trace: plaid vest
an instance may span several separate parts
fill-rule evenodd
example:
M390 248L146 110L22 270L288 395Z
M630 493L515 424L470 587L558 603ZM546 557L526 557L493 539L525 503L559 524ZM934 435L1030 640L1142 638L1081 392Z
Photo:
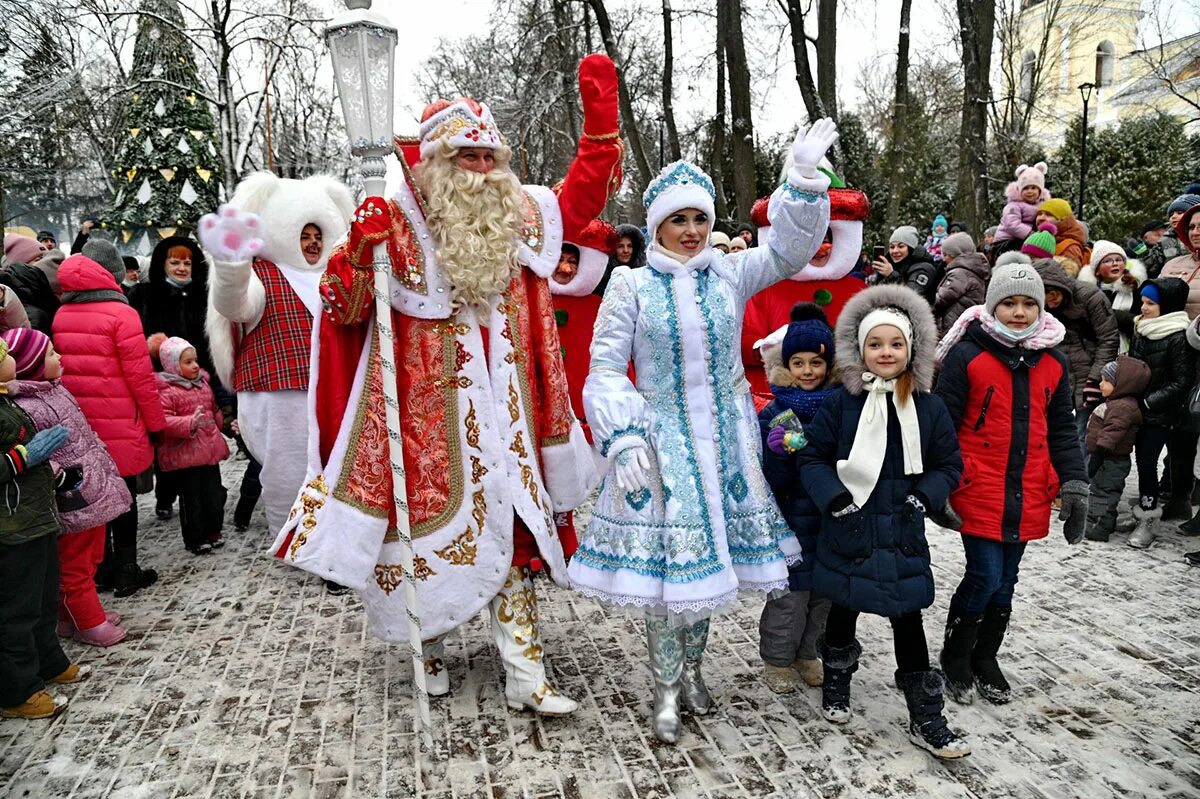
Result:
M311 332L314 321L312 315L278 268L269 261L255 259L251 267L265 288L266 302L263 317L255 327L241 339L237 352L233 378L234 390L238 392L268 392L288 390L308 391L310 379Z

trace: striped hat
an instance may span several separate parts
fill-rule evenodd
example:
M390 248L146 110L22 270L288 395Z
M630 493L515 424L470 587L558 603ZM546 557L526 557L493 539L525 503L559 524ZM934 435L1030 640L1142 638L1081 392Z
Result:
M44 373L46 353L51 343L50 338L38 330L27 328L13 328L0 333L0 340L3 340L7 354L12 356L16 364L16 375L18 379L33 380L41 380Z
M1042 224L1038 230L1030 235L1021 246L1020 251L1035 259L1042 258L1051 258L1055 255L1056 245L1055 235L1058 229L1053 224L1048 222Z

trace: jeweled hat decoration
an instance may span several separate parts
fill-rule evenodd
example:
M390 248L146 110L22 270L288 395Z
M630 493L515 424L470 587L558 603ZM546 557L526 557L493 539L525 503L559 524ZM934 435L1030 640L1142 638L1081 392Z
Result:
M422 158L429 157L439 140L446 139L456 148L478 147L496 149L504 144L488 106L468 97L452 101L440 99L427 106L422 115L422 121L419 129L420 141L420 154Z

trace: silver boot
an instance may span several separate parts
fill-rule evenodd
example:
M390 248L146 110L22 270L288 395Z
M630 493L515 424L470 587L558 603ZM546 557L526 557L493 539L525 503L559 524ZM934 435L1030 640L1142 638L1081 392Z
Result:
M684 628L685 640L685 657L681 677L681 697L683 707L695 715L706 715L712 710L712 700L701 673L701 664L709 633L709 620L705 619Z
M1148 511L1136 505L1133 509L1133 516L1137 521L1137 525L1127 541L1128 546L1140 549L1149 548L1154 542L1157 537L1152 525L1162 517L1162 508L1156 508Z
M667 619L647 617L646 622L647 639L651 669L654 681L654 704L651 722L656 736L664 742L673 743L677 740L681 724L679 703L685 643L685 628L671 626Z

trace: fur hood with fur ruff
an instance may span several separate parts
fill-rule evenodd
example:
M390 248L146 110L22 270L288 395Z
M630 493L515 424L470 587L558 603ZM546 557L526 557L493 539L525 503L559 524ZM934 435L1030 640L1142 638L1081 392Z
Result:
M1126 265L1126 271L1136 279L1139 286L1149 278L1145 265L1138 259L1128 259ZM1078 281L1093 285L1099 285L1093 265L1089 264L1082 268L1077 277ZM1119 292L1133 293L1133 289L1125 285L1118 278L1117 282Z
M884 307L894 307L905 313L911 321L913 334L910 357L910 368L915 379L915 390L928 392L932 389L935 366L934 356L937 343L937 331L931 309L921 295L906 286L886 284L870 287L854 295L839 314L835 331L836 361L835 367L842 383L851 395L860 395L864 389L862 374L867 371L858 343L858 326L872 310Z

